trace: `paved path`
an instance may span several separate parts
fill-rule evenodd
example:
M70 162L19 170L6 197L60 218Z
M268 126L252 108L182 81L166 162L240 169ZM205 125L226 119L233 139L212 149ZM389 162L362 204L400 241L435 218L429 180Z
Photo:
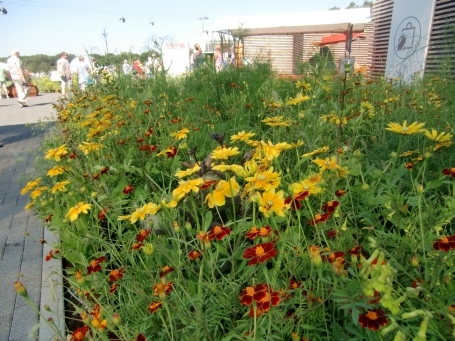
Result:
M22 341L33 340L37 337L29 338L30 331L34 328L36 334L38 330L38 316L28 305L22 297L17 296L14 287L14 282L19 280L25 285L31 298L39 308L40 302L42 278L42 264L43 246L40 241L44 234L43 226L32 211L25 211L24 206L29 202L29 194L22 196L20 191L27 181L35 177L35 158L43 137L48 130L43 128L39 123L46 115L50 120L53 115L52 103L58 98L58 94L44 94L36 97L30 97L27 102L29 107L22 109L14 98L6 99L0 99L0 142L4 143L0 150L0 341ZM24 232L28 232L27 238Z

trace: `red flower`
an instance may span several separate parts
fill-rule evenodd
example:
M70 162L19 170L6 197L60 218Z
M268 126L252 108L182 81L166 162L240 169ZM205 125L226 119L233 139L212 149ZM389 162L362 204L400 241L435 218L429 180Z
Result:
M123 194L127 195L127 194L131 193L134 189L134 186L130 185L127 185L123 190Z
M86 335L90 328L90 327L86 325L76 329L72 334L71 341L84 341Z
M265 284L258 284L254 287L248 287L243 290L239 297L242 305L246 305L247 306L251 305L254 299L253 298L254 294L262 291L266 292L269 291L269 286Z
M361 254L362 246L358 245L360 246L357 246L353 247L347 252L351 255L356 255L356 256Z
M135 340L132 341L146 341L146 337L142 334L138 334L138 335Z
M138 250L143 246L142 242L136 243L135 241L130 249L131 250Z
M301 205L300 201L302 201L306 199L309 195L309 191L304 191L297 194L286 198L284 203L287 205L289 204L291 209L294 210L299 210L301 209Z
M445 236L435 241L433 245L433 249L438 251L441 250L445 252L447 252L451 249L455 249L455 235L451 235L453 236Z
M139 242L143 242L151 232L151 229L146 229L148 230L141 229L136 237L136 241Z
M106 174L107 173L109 169L107 165L106 167L104 167L100 170L100 174Z
M218 182L218 180L205 180L204 184L201 187L202 190L204 190L210 187Z
M170 151L166 152L168 158L172 158L176 155L178 150L177 149L176 147L169 147L168 150Z
M315 215L313 220L309 220L308 223L312 226L313 226L319 223L327 221L331 216L331 214L329 213L324 213L322 214L317 214Z
M215 238L218 240L222 240L225 236L230 234L231 230L227 227L223 226L217 226L219 225L215 226L208 232L209 239L211 240Z
M188 257L190 260L194 260L200 257L201 257L202 253L196 250L192 250L188 255Z
M116 291L118 287L118 283L115 283L111 285L110 288L109 293L112 294Z
M268 226L261 227L259 230L256 226L252 227L250 231L246 234L245 238L251 239L252 240L259 236L264 237L268 237L271 232L271 228L272 227Z
M45 259L46 261L50 261L53 257L53 250L50 250L48 254L46 255Z
M125 271L125 268L120 268L122 269L115 269L110 272L109 277L109 281L112 282L118 279L122 278Z
M171 272L174 271L174 268L168 266L164 266L162 269L162 270L161 272L160 270L159 277L162 277Z
M52 214L48 216L47 216L45 220L45 223L47 223L51 221L52 219L53 214Z
M381 295L379 291L374 290L374 294L372 298L370 295L368 302L368 304L373 305L373 304L377 304L381 299Z
M100 263L104 261L106 258L107 257L103 256L102 257L92 260L87 268L87 274L89 274L100 271L102 269Z
M337 230L333 229L332 230L326 231L325 232L326 236L331 239L335 238L338 232Z
M107 208L103 208L103 210L99 212L98 217L99 220L103 220L105 218L105 214L109 211L108 210Z
M453 167L449 169L443 169L442 173L445 175L454 177L455 179L455 167Z
M275 248L275 243L271 242L259 244L258 245L248 248L244 251L243 258L250 258L248 265L254 265L258 263L263 263L269 259L275 257L278 252Z
M335 194L337 197L341 197L347 193L347 191L345 190L340 189L336 191L335 190Z
M381 327L387 325L389 321L385 315L385 312L379 309L374 309L376 310L370 310L367 312L361 315L358 319L359 324L364 328L368 328L374 331L376 331Z
M166 295L170 293L173 289L173 284L172 282L164 283L164 279L163 278L162 282L158 283L154 286L154 295L159 295L161 299L164 299Z
M330 201L325 204L322 206L322 210L327 213L331 213L335 212L336 208L339 206L339 202L335 200L334 201Z
M295 279L291 279L289 287L289 289L296 289L300 287L302 283L301 281L296 281Z
M162 307L163 303L164 302L158 301L157 302L153 302L149 304L148 309L149 312L152 313L156 312L158 309Z

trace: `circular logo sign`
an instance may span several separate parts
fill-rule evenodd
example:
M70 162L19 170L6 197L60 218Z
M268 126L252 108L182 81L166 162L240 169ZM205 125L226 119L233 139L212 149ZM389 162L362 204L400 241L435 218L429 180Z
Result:
M394 44L394 49L397 56L401 59L405 59L412 55L416 50L419 45L421 36L421 28L420 23L417 18L411 16L404 19L400 24L397 29L395 33Z

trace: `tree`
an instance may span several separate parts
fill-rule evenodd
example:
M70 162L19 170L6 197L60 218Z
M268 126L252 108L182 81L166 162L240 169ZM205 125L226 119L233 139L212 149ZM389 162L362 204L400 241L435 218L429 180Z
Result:
M372 7L373 5L373 1L369 1L365 0L363 4L363 7Z
M331 8L330 7L329 11L334 10L340 10L340 7L335 6Z
M346 9L357 8L361 6L358 6L355 2L351 2Z

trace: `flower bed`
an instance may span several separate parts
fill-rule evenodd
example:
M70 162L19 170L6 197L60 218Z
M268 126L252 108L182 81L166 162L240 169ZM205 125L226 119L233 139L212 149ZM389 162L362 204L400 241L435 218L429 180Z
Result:
M104 84L56 105L61 134L47 136L38 165L42 176L29 182L21 193L31 192L29 208L33 206L51 230L58 232L61 241L47 257L64 257L73 267L67 270L69 289L81 301L75 307L85 325L72 332L73 340L106 339L109 332L124 340L389 340L452 339L455 324L453 270L455 235L452 220L455 215L455 159L453 154L451 117L455 106L449 95L453 85L436 78L407 87L356 77L317 76L296 81L276 78L265 64L238 70L228 70L217 74L203 68L182 79L137 80L123 77L106 79Z

